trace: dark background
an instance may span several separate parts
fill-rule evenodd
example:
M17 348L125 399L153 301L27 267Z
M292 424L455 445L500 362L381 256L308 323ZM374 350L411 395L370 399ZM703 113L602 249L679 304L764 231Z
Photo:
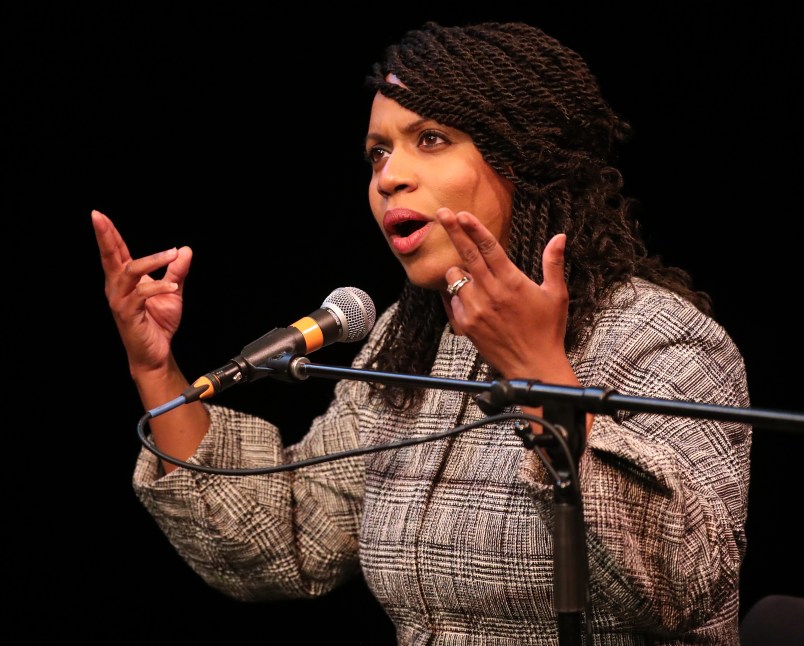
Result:
M612 105L631 122L637 135L621 154L627 192L642 199L642 223L651 249L692 273L700 288L713 294L717 316L745 353L753 407L801 413L801 271L802 82L801 19L772 4L686 3L636 9L615 3L529 3L528 8L422 9L408 4L322 10L181 4L41 8L13 2L3 4L3 210L6 298L7 409L4 526L11 627L31 642L68 635L94 642L233 643L244 639L309 644L332 638L354 644L391 644L391 626L360 580L320 600L249 604L235 602L210 589L185 566L135 499L129 482L139 446L135 427L142 413L103 292L103 277L88 214L96 207L114 219L136 257L184 243L195 249L182 327L173 347L190 380L224 363L250 341L315 309L333 289L351 284L369 292L379 311L392 302L403 277L372 220L366 197L369 170L361 158L369 101L361 81L386 44L430 18L449 24L483 19L531 21L585 56ZM802 433L757 428L754 437L748 528L749 546L742 574L742 612L766 593L804 594L799 540ZM222 393L219 401L272 418L292 443L328 402L332 382L313 379L298 385L265 380ZM318 351L313 361L346 366L358 344L339 344Z

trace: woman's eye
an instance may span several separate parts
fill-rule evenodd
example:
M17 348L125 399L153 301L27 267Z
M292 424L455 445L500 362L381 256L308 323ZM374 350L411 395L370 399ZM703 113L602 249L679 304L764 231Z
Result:
M382 159L388 155L388 152L382 148L378 147L372 147L365 152L365 157L367 161L371 164L379 163Z
M448 142L444 136L437 132L431 131L427 131L422 133L419 140L421 146L428 148L434 147Z

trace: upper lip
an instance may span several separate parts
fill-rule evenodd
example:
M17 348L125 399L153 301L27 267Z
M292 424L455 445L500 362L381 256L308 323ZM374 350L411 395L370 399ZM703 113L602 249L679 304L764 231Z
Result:
M404 223L414 221L426 223L430 221L428 217L419 212L403 208L397 208L386 211L383 217L383 228L389 234L394 234L398 232L398 227Z

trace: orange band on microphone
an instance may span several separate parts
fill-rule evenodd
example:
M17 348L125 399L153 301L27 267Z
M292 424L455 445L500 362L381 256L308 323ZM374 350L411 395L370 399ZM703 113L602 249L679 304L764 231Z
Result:
M303 317L290 326L298 329L304 337L306 345L306 352L311 352L322 347L324 342L324 337L323 332L318 322L311 317Z
M215 393L215 386L213 382L206 376L202 376L195 381L192 385L195 388L205 386L207 386L207 390L200 395L199 399L202 399L212 397Z

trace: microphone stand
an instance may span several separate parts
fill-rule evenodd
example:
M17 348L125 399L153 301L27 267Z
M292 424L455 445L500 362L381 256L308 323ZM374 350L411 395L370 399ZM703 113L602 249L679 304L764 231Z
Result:
M682 401L621 395L611 389L549 385L533 380L518 379L483 382L410 375L314 364L305 356L283 354L270 359L257 369L267 371L267 375L284 381L299 382L311 376L416 386L478 394L475 401L484 413L491 414L511 405L542 407L544 419L555 427L561 438L550 433L534 434L529 426L516 430L526 448L536 450L540 446L545 449L558 476L554 489L554 603L560 645L592 644L589 620L588 562L580 486L577 471L586 436L586 413L611 413L620 410L647 412L714 420L735 421L778 430L804 430L804 415L780 411L731 407Z

